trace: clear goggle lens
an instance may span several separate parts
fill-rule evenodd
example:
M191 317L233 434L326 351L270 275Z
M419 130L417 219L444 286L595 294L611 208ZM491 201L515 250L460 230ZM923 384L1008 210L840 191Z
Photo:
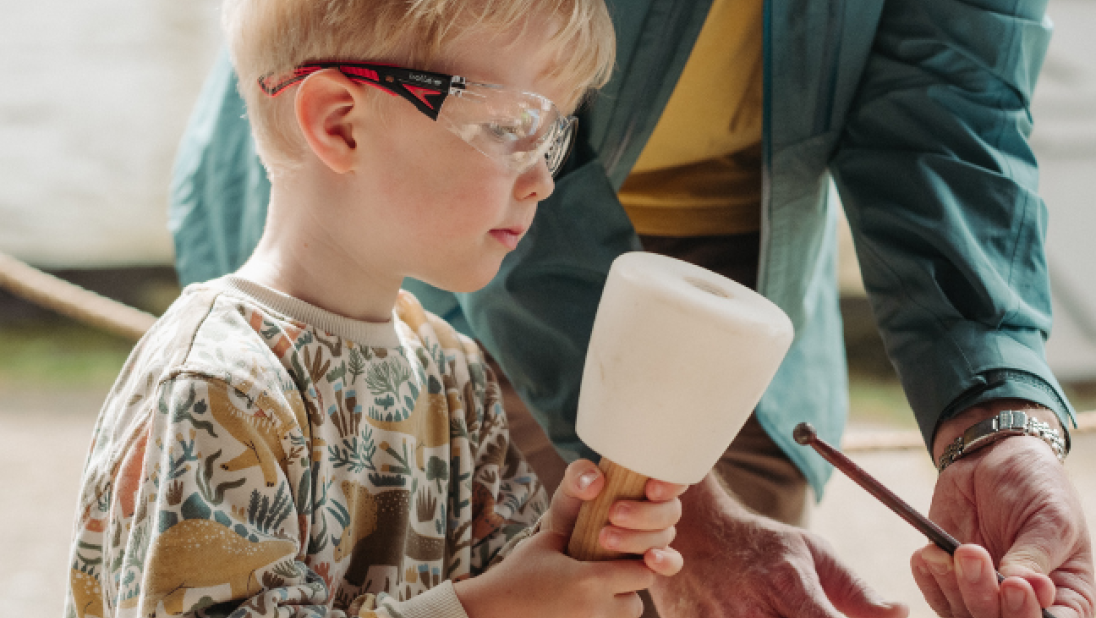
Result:
M462 77L409 69L382 64L330 61L304 63L283 75L268 74L259 79L259 85L269 96L276 96L320 70L334 69L356 81L374 86L405 99L429 117L438 121L482 153L519 173L527 171L543 159L552 175L557 174L570 153L577 124L576 117L563 117L553 102L544 96L496 85L471 82Z
M564 117L549 99L536 94L469 82L464 90L454 91L441 108L438 119L465 141L487 156L500 161L516 172L525 172L542 160L546 161L550 172L555 176L569 154L577 123L575 117Z

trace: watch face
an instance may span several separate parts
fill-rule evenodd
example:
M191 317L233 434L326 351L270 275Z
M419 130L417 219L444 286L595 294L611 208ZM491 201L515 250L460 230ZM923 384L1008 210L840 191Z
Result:
M1027 414L1017 411L1005 411L993 418L978 422L966 430L963 435L962 454L968 453L993 443L1005 437L1024 434L1027 423Z
M963 455L969 453L993 443L1011 435L1017 435L1022 432L1010 431L994 431L976 436L973 440L968 441L964 438Z
M969 427L962 435L962 452L968 452L973 449L988 436L992 435L997 431L999 416L994 418L983 420Z
M1064 440L1057 430L1022 411L1005 411L992 418L978 422L967 429L962 435L947 446L938 463L938 470L942 471L963 456L1009 436L1026 435L1038 437L1050 446L1059 460L1063 460L1069 451L1069 433Z

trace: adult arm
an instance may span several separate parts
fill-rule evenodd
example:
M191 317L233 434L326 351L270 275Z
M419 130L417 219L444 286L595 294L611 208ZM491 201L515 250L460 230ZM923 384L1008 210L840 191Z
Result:
M210 280L235 271L246 261L256 246L263 230L271 186L256 152L243 101L238 92L236 77L227 52L222 50L205 82L176 155L169 195L169 227L174 239L176 269L181 285Z
M1044 345L1052 322L1044 244L1048 212L1037 194L1037 164L1026 139L1031 129L1030 97L1049 37L1049 25L1043 21L1044 2L931 0L886 3L874 45L832 166L852 230L865 285L889 355L896 367L927 444L931 443L939 422L982 402L1010 398L1024 399L1056 411L1064 424L1073 413L1045 361Z
M956 551L954 559L933 546L915 553L911 560L915 578L930 604L939 613L960 616L1038 616L1040 608L1049 607L1056 617L1093 616L1094 600L1091 543L1076 489L1069 481L1050 446L1033 437L1012 437L963 457L942 471L928 515L966 543ZM1003 400L972 408L941 424L933 447L937 460L949 443L971 425L1007 409L1024 409L1027 402ZM1026 412L1055 427L1058 421L1052 411L1028 406ZM999 584L993 572L995 567L1006 579Z
M853 232L866 287L889 354L896 367L928 445L942 452L942 444L978 420L1008 407L1036 410L1064 431L1073 413L1045 362L1044 345L1052 322L1044 246L1047 212L1037 193L1037 164L1026 139L1031 129L1030 99L1050 35L1043 2L950 1L888 2L883 11L877 37L833 167ZM1093 582L1088 538L1079 504L1060 464L1024 439L1008 439L944 471L937 484L930 513L962 541L986 547L981 578L961 583L949 567L931 577L923 568L941 563L940 555L928 550L912 560L917 579L934 610L951 615L1027 615L1056 596L1075 615L1092 615ZM1017 579L999 588L988 568L991 560ZM970 558L975 549L967 546L958 555Z

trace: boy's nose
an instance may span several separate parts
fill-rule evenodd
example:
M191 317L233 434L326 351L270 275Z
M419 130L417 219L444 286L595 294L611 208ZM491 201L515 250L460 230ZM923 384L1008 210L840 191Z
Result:
M545 160L540 160L537 164L520 174L515 185L515 198L522 201L531 200L538 202L547 199L554 190L554 181Z

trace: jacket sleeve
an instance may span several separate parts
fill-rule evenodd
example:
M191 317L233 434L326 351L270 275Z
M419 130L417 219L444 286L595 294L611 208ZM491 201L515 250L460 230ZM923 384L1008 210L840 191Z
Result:
M258 243L265 221L270 185L255 148L243 101L237 90L236 77L227 52L222 52L206 80L179 147L173 169L169 195L169 228L174 238L176 267L181 285L209 280L234 271L248 258Z
M576 437L575 426L578 396L588 342L601 293L612 261L622 253L640 249L638 237L618 201L601 162L587 147L580 148L570 172L559 179L553 195L540 205L533 225L521 244L503 262L499 273L488 286L475 293L457 295L474 333L489 353L496 359L551 441L567 460L596 456Z
M1009 396L1024 399L1053 408L1065 424L1073 412L1045 361L1044 345L1051 326L1051 305L1044 245L1047 209L1037 194L1037 166L1027 139L1031 129L1030 100L1049 40L1051 23L1044 17L1045 0L902 0L886 2L871 54L838 149L831 165L852 229L865 284L886 345L926 440L930 442L939 421L976 403Z

